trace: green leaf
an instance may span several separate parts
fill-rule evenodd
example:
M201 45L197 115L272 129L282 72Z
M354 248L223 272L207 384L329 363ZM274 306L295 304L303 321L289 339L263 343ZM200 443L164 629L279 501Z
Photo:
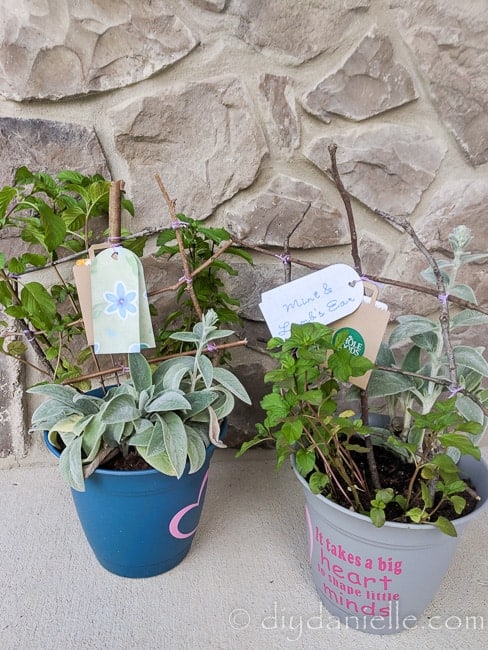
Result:
M46 256L38 254L30 253L23 253L22 258L23 262L37 268L41 268L45 266L47 262Z
M205 356L197 356L196 363L199 371L206 387L206 388L210 388L212 385L214 374L214 368L209 358Z
M163 430L163 426L159 418L154 424L152 430L150 439L146 449L146 453L148 457L157 455L166 450L166 446L164 441Z
M297 469L302 476L306 476L312 472L314 468L315 464L315 454L313 450L298 449L296 453L295 460Z
M452 316L451 323L451 328L460 327L468 327L472 326L481 325L488 323L488 315L471 310L464 310Z
M292 445L299 440L302 435L303 431L303 426L301 420L297 420L293 421L288 421L283 424L281 428L280 432L284 439L286 440L287 444ZM297 459L297 469L299 464ZM298 457L298 451L297 454Z
M31 322L42 329L46 328L50 329L53 326L56 313L56 302L42 284L35 282L28 282L22 289L20 297L21 302L30 315Z
M470 455L479 461L481 457L481 452L478 446L474 445L470 438L461 434L451 433L439 436L440 442L446 447L453 447L459 450L462 455ZM479 426L478 433L481 433L481 426Z
M398 319L399 324L393 331L389 339L389 345L392 347L402 343L415 335L424 333L437 331L440 328L438 324L424 317L413 315L415 316L399 316Z
M145 411L148 413L173 411L176 410L186 410L191 409L191 404L181 393L171 390L166 390L150 401L145 404Z
M202 390L195 392L191 393L187 393L185 396L191 406L190 412L188 413L188 417L190 418L199 413L205 410L216 401L219 396L219 393L213 390Z
M187 342L196 343L200 342L200 336L192 332L176 332L171 334L169 338L176 340Z
M87 457L86 461L91 462L94 458L100 447L103 434L105 430L105 425L99 420L101 419L90 414L85 420L84 427L84 431L82 431L82 448Z
M9 260L8 269L9 273L18 275L23 274L26 268L26 264L19 258L14 257Z
M472 288L467 285L462 284L458 284L454 286L449 289L450 294L458 297L466 301L471 302L476 305L477 303L476 297Z
M465 366L474 370L486 377L488 376L488 363L477 349L469 346L457 346L453 349L456 365L461 366Z
M27 345L21 341L15 341L15 340L8 343L6 347L8 354L14 356L21 357L27 350Z
M383 508L372 507L370 511L370 516L371 520L375 527L379 528L383 526L386 520L385 512Z
M439 516L437 520L433 522L429 522L436 526L442 532L452 537L457 537L457 532L454 526L451 521L444 517Z
M66 227L62 218L51 210L52 209L40 209L41 215L41 222L44 229L44 244L49 252L55 251L64 241L66 234Z
M453 506L456 513L456 514L461 515L466 505L466 500L462 497L459 495L454 495L450 497L450 500Z
M251 400L245 388L236 376L232 373L224 368L216 367L213 370L214 381L218 383L235 395L239 399L245 403L251 405Z
M16 196L17 192L15 188L9 186L5 186L0 192L0 221L3 221L7 211L7 209L10 204Z
M186 429L188 437L188 455L190 463L190 468L189 473L192 474L199 470L203 465L206 459L206 448L201 436L186 424Z
M76 397L80 395L75 389L69 386L45 383L47 384L40 384L27 389L26 393L43 395L52 399L59 403L64 405L70 408L74 411L79 411L81 414L83 411L75 406L74 404ZM53 403L53 408L55 407Z
M16 185L31 184L34 180L34 176L32 172L25 166L21 166L15 171L14 180L14 184Z
M139 409L135 408L133 398L128 395L121 394L114 397L108 402L106 404L101 414L102 421L106 424L122 423L134 420L140 418L140 414Z
M412 378L397 373L378 370L374 370L371 375L367 388L368 397L380 397L399 394L412 389L415 388L415 383Z
M82 438L77 436L70 441L60 455L59 461L60 471L65 479L72 488L78 491L84 491L85 489L82 464L81 456Z
M324 491L324 490L330 482L330 478L326 475L317 471L312 473L308 480L310 488L313 494L319 494Z
M148 390L152 383L152 372L149 364L143 355L139 353L128 354L128 362L131 379L137 392L140 392L144 390Z
M477 422L483 425L484 421L484 416L483 411L480 406L467 396L465 395L457 395L456 400L456 407L461 415L467 420Z
M408 511L407 511L406 515L415 523L419 523L422 521L423 515L424 514L422 509L418 508L413 508Z
M140 456L154 468L160 472L169 476L176 476L176 472L172 464L166 451L162 452L156 456L149 457L146 452L146 447L137 446L136 448Z
M57 178L61 181L76 184L82 184L85 177L80 173L76 171L68 170L62 170L56 174Z
M184 424L180 417L176 413L169 412L162 414L161 419L163 427L163 436L167 454L178 478L182 476L187 462L188 448L187 436Z

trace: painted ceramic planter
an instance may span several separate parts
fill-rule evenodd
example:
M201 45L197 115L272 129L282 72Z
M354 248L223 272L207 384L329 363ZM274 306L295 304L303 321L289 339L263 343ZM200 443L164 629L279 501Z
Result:
M312 494L305 479L299 475L293 463L293 469L304 490L309 537L309 557L314 584L326 609L348 627L375 634L391 634L411 629L435 595L454 555L463 531L488 505L488 467L486 463L465 456L460 463L462 469L473 481L482 500L473 512L452 522L456 528L459 537L447 536L431 525L419 525L388 522L381 528L376 528L367 517L348 510L319 495Z
M98 469L85 482L85 492L70 490L84 533L99 563L111 573L128 578L146 578L166 572L178 565L188 553L198 526L204 502L208 478L209 466L215 447L211 445L207 448L205 464L195 473L191 474L186 470L180 479L162 474L154 469L135 471L125 471ZM48 442L46 433L44 439L51 453L59 457L60 452ZM221 438L225 432L226 420L221 427Z

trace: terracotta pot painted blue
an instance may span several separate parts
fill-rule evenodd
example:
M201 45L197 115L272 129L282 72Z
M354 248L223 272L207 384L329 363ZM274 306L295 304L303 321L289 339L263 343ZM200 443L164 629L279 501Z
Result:
M390 522L377 529L368 517L348 510L326 498L312 493L307 482L297 471L293 461L292 466L305 494L306 504L305 509L309 535L309 555L312 577L318 593L327 610L349 628L375 634L392 634L414 628L427 605L432 601L449 567L463 532L468 524L488 509L488 464L483 460L477 461L468 455L459 461L463 474L471 478L482 500L473 512L453 521L458 537L451 537L439 531L435 526Z
M216 447L211 445L207 448L205 464L195 473L189 475L187 469L180 479L162 474L154 469L135 471L125 471L98 469L85 481L85 492L71 490L72 495L83 531L99 563L111 573L128 578L145 578L161 574L177 566L189 552L200 519L205 497L210 461ZM46 431L44 438L46 445L55 456L59 457L60 452L48 442ZM226 424L224 420L221 429L221 437L225 436Z

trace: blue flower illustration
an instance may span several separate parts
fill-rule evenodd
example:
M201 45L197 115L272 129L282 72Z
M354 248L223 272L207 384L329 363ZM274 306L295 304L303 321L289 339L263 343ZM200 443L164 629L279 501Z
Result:
M104 311L107 314L113 314L118 312L119 317L124 320L125 320L128 314L137 314L137 305L132 303L137 299L137 291L131 291L127 292L125 284L120 281L115 284L114 293L108 292L104 292L104 298L108 304Z

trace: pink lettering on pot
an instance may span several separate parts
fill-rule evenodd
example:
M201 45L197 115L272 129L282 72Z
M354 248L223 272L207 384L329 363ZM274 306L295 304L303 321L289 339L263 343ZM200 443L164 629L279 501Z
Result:
M203 479L199 492L197 502L188 505L175 514L171 520L169 526L169 531L172 536L178 539L185 539L191 536L196 532L196 528L188 533L183 533L179 530L179 526L182 519L187 513L195 508L199 507L202 494L208 479L208 470Z
M317 567L320 574L324 578L322 589L325 596L333 603L341 606L356 614L361 614L371 616L389 616L392 603L400 600L400 594L394 589L396 576L402 575L402 561L396 560L390 556L368 557L354 553L341 544L328 537L316 525L313 539L320 545L320 555L318 559Z

